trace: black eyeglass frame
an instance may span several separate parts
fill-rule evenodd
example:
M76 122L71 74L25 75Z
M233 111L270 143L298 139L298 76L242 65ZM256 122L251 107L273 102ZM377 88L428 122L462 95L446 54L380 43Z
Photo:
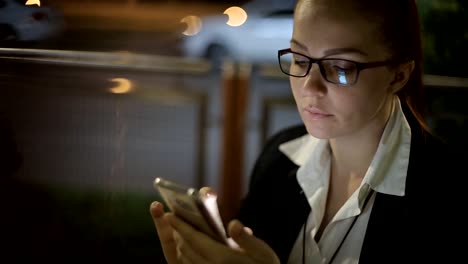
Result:
M308 56L291 50L291 48L284 49L278 50L278 60L281 71L285 74L294 77L301 78L305 77L309 74L313 64L315 63L318 65L323 79L330 83L335 84L342 86L352 86L358 81L359 77L360 71L365 69L386 66L396 65L402 62L399 60L389 60L374 62L362 63L346 59L330 58L315 59ZM337 82L329 81L326 75L325 70L321 62L329 60L350 62L356 66L356 77L353 83L344 84ZM291 53L299 55L309 59L309 64L305 74L301 75L297 75L291 74L283 69L281 62L281 56Z

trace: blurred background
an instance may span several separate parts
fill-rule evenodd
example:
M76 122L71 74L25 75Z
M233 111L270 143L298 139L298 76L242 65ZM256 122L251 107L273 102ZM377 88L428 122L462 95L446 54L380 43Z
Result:
M288 79L280 73L276 61L276 50L290 46L294 0L213 1L155 0L0 0L0 167L3 181L0 201L2 208L1 236L5 246L0 249L2 257L13 256L19 260L40 259L52 261L127 260L137 263L146 260L164 263L155 231L148 210L150 202L160 198L152 186L155 177L163 177L193 187L211 186L219 193L223 216L227 220L235 211L248 183L250 171L265 140L280 129L300 122L290 93ZM468 24L468 2L464 0L418 0L423 26L428 113L427 121L435 133L449 142L467 146L468 110L465 102L468 98Z

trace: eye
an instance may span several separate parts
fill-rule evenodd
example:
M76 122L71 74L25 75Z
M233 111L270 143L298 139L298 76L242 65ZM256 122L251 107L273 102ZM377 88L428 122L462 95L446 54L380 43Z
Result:
M340 74L345 74L352 73L354 69L352 68L345 68L337 66L333 66L332 69L336 72Z
M345 70L351 70L355 68L355 64L347 61L343 61L335 60L336 61L331 61L331 65L335 68Z
M339 74L349 74L355 72L356 68L356 65L353 63L349 61L341 60L329 60L331 61L327 61L326 64L330 70Z
M309 63L309 60L308 59L301 56L295 56L294 55L293 60L294 65L296 65L300 67L308 67Z

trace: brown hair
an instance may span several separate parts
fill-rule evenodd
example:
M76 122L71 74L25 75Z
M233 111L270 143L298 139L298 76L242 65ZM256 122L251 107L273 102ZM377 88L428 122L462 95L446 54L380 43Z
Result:
M429 130L424 118L425 116L425 105L423 77L423 59L421 27L419 14L415 0L382 0L376 1L368 0L354 1L363 3L359 7L366 12L371 12L373 17L379 17L378 20L380 27L380 35L383 41L387 46L394 59L404 61L414 60L415 67L406 85L397 93L404 107L412 113L423 129Z

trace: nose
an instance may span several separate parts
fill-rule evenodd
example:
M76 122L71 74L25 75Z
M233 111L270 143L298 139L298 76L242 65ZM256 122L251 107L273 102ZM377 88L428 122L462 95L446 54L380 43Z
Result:
M326 86L323 78L322 78L320 70L318 65L317 64L313 64L308 75L302 78L301 77L302 84L300 88L301 94L304 96L308 97L313 96L318 96L320 97L326 94Z

